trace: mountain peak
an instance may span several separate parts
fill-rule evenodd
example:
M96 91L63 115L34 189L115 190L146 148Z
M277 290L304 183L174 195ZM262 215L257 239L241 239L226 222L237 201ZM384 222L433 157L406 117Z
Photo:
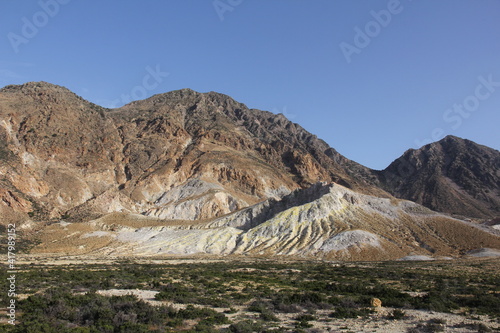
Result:
M200 92L198 92L190 88L183 88L181 89L175 90L168 92L166 92L159 95L179 96L182 97L197 95L200 95Z
M460 143L466 141L470 141L453 135L447 135L442 139L436 142L441 143L454 143L452 144Z
M33 81L31 82L27 82L23 84L15 85L8 85L0 89L1 92L24 91L41 91L46 90L63 91L73 93L65 87L50 83L43 81Z
M69 107L72 105L79 105L82 103L94 105L97 108L102 108L85 100L65 87L43 81L37 82L29 82L18 85L8 85L0 89L0 93L11 95L11 98L18 102L27 98L38 101L45 104L55 103L58 104L64 104Z
M386 190L397 197L403 198L414 201L434 210L470 217L494 217L500 214L500 157L499 151L456 136L449 135L439 141L431 143L415 150L411 149L407 151L382 172Z

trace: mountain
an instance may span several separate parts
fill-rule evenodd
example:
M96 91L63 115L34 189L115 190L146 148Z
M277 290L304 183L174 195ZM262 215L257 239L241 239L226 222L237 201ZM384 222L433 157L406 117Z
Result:
M438 142L429 144L417 150L410 149L378 174L383 188L398 198L404 198L421 204L433 210L461 216L483 218L500 217L500 152L491 148L477 144L471 141L452 136L448 136Z
M218 255L267 255L276 254L345 259L393 259L412 254L440 256L459 256L468 251L483 248L500 248L496 222L478 225L429 210L420 204L437 211L472 217L498 217L498 151L461 139L450 137L416 151L410 150L383 171L374 171L344 157L323 141L283 116L249 108L225 95L213 92L201 93L186 89L161 94L114 109L106 109L85 100L63 87L43 82L33 82L0 88L0 223L19 223L24 233L42 242L32 250L36 253L101 254L118 255L154 255L206 253Z
M108 110L84 100L65 88L42 82L37 82L16 86L7 86L0 90L0 163L4 177L0 183L2 203L2 216L23 219L28 213L36 220L57 219L63 216L75 220L83 220L118 211L130 212L167 219L199 220L220 216L272 197L277 198L298 188L306 187L318 181L335 182L364 193L389 197L390 195L373 184L374 177L369 169L349 160L297 124L290 122L282 115L251 109L227 96L212 92L203 94L186 89L158 95L142 101L137 101L118 109Z

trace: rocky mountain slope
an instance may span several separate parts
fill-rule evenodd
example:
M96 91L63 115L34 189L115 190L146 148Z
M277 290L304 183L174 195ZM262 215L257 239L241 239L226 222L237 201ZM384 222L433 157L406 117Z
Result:
M62 87L41 82L5 87L0 91L0 171L5 177L1 180L2 216L25 219L27 213L36 220L53 219L70 216L74 220L82 220L117 211L123 211L170 219L199 220L223 215L271 197L277 198L297 188L304 187L318 181L333 181L362 192L386 196L391 196L371 183L374 178L368 169L343 157L325 143L281 115L275 115L264 111L252 110L224 95L216 93L201 94L187 89L154 96L146 100L135 102L118 109L108 110L86 101Z
M175 220L168 223L147 217L127 214L111 214L87 223L57 223L52 225L41 234L42 244L33 249L33 253L93 254L97 253L112 256L190 255L199 254L226 255L262 255L313 256L317 258L351 260L369 260L398 259L410 254L438 257L449 256L458 257L472 250L482 248L500 248L500 238L476 226L435 212L409 201L376 197L355 192L339 185L319 183L307 189L294 191L279 201L270 199L237 212L206 222L194 224Z
M473 217L498 217L499 197L499 152L461 139L450 137L416 151L409 151L383 171L371 170L342 156L323 141L283 116L249 108L220 93L200 93L187 89L162 94L115 109L106 109L86 101L65 88L42 82L3 87L0 91L0 218L2 224L18 222L28 230L36 230L42 243L33 251L45 252L130 254L141 255L210 253L219 255L234 254L263 254L310 255L337 258L394 258L413 253L455 256L476 248L499 248L496 225L478 227L429 210L415 203L398 200L394 196L409 199L438 211Z
M434 210L462 216L488 218L500 216L500 152L491 148L477 144L471 141L452 136L448 136L438 142L427 145L417 150L410 149L379 174L383 188L395 196L416 202Z

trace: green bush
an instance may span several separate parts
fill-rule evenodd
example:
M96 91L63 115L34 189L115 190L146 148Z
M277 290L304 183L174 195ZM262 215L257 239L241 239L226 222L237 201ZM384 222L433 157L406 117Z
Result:
M203 320L203 323L215 325L216 324L225 324L229 323L228 318L223 314L216 311L212 309L195 307L193 305L189 305L184 309L178 310L177 316L178 318L187 319L197 319L199 318Z
M279 318L272 312L273 308L273 306L270 302L260 300L256 300L248 307L248 311L260 313L260 318L265 321L279 321Z
M350 318L365 317L369 315L372 311L370 309L364 308L342 307L336 307L332 313L331 312L330 317L334 318L343 319Z
M295 320L300 321L312 321L317 319L312 315L308 314L304 314L297 316L295 319Z
M272 312L268 310L267 310L263 312L261 312L260 317L263 321L270 322L277 322L281 320Z
M74 295L65 288L53 288L46 291L46 293L33 295L19 302L24 314L18 328L19 332L84 332L88 330L92 331L117 333L134 332L147 332L149 325L163 325L169 317L176 315L175 310L165 307L154 307L130 295L107 297L91 293L83 295ZM68 326L76 326L70 330Z
M266 332L266 331L261 323L256 322L252 320L244 320L230 325L228 329L229 332L238 333L253 333Z

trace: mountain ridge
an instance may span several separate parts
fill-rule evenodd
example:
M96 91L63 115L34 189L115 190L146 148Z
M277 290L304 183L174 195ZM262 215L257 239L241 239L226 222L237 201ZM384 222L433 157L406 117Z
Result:
M460 219L467 218L496 220L500 203L500 157L499 151L451 136L416 150L409 150L383 170L372 170L343 156L325 142L280 114L249 108L226 95L214 92L200 93L188 88L156 95L113 109L107 109L87 101L63 87L43 82L33 82L18 86L12 85L0 89L0 213L2 224L18 222L44 241L35 251L68 251L72 253L116 252L130 253L129 243L149 249L135 255L173 252L191 253L198 251L223 255L232 253L257 255L261 253L339 258L395 258L413 253L457 256L480 246L498 248L495 222L475 227ZM466 234L476 233L479 242L468 241ZM136 232L147 236L136 241L133 236ZM183 236L195 243L184 243ZM429 211L420 204L442 213ZM72 229L78 237L69 236ZM52 239L51 231L60 238ZM175 237L161 232L170 231Z
M11 166L5 165L11 172L3 187L20 190L19 200L26 200L23 213L29 212L40 219L71 215L75 218L109 212L105 206L143 213L149 212L167 189L180 186L192 178L225 183L218 195L222 201L214 209L215 215L220 215L273 196L278 197L299 187L310 185L319 180L335 181L362 191L377 193L388 196L383 190L351 177L340 163L330 163L331 156L342 162L346 159L298 125L290 122L283 116L276 116L268 112L251 109L225 95L211 92L203 94L187 89L156 95L142 101L135 101L121 108L109 110L88 102L63 87L42 82L35 82L17 86L8 86L0 90L0 115L2 119L2 141L9 152ZM210 214L194 214L193 218L206 218ZM98 204L100 195L109 197ZM213 197L208 196L205 201L213 201ZM106 202L112 196L115 203ZM159 214L166 218L166 212Z
M415 174L436 174L439 170L420 169L423 161L417 162L416 155L434 154L433 147L447 141L448 146L466 146L470 149L484 151L487 147L452 136L415 150L410 149L383 170L372 170L346 158L325 142L282 115L249 108L226 95L216 92L200 93L188 88L154 95L144 100L134 101L120 108L106 109L85 100L64 87L44 82L30 82L22 85L8 85L0 90L3 101L10 95L12 101L6 109L4 104L2 114L4 133L3 152L10 156L7 147L9 137L18 149L16 156L26 161L33 150L44 161L54 160L66 165L70 160L76 168L103 174L114 169L115 182L120 194L131 196L133 201L143 200L144 195L130 185L141 183L147 173L158 173L158 164L178 172L189 159L203 173L205 157L220 162L237 153L250 164L255 163L276 179L285 177L268 194L261 184L253 184L239 192L248 200L242 199L237 208L264 199L279 187L278 196L299 187L306 187L318 181L335 182L361 192L386 197L394 196L415 201L435 210L472 217L496 217L500 200L498 177L494 175L483 180L493 182L495 186L485 186L493 195L475 192L456 194L454 198L445 197L446 204L438 204L431 199L433 188L428 186L415 187L424 181L415 182ZM456 188L464 185L464 178L448 184L440 178L440 187L449 192L457 192ZM450 210L445 207L450 200L475 202L462 209ZM230 178L248 177L231 168L218 171ZM498 151L488 148L485 153L492 156L492 168L498 168ZM19 118L17 128L22 144L13 133L12 124L6 123L14 116ZM149 140L161 140L165 147L175 147L173 152L160 152L160 147ZM94 190L90 197L102 194L112 187L111 182L106 189ZM185 174L173 186L193 176ZM450 153L457 155L460 149L449 148ZM481 195L488 205L473 196ZM258 178L254 173L252 182L259 183ZM64 214L68 211L64 206L58 214ZM208 145L210 149L205 151L198 149ZM19 151L19 146L25 146L25 152ZM469 184L473 189L482 185ZM82 148L73 142L83 142ZM242 149L248 153L244 157L241 153ZM229 213L227 207L220 212ZM479 158L475 155L469 161ZM59 212L53 211L54 218Z

